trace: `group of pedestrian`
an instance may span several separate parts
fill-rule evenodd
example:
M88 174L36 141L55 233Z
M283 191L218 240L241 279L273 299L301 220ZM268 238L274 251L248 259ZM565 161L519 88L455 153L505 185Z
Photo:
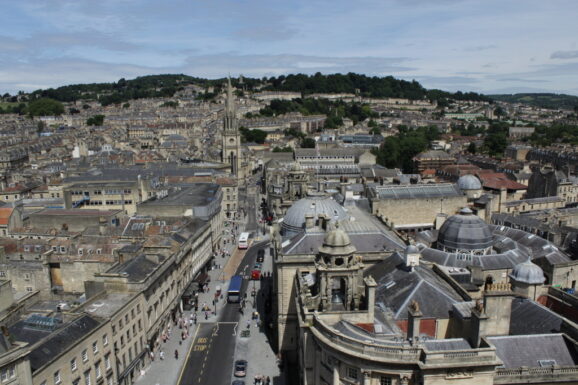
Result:
M271 381L269 376L265 376L260 374L256 374L254 378L254 385L270 385Z

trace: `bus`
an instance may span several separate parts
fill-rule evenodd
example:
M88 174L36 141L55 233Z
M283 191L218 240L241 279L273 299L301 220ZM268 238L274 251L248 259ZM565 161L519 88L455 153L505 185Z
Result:
M241 249L247 249L249 245L249 234L248 232L244 232L240 234L238 242L238 248Z
M242 276L238 275L234 275L236 276L232 276L230 281L229 286L227 293L227 303L239 303L241 299L241 291L243 280Z

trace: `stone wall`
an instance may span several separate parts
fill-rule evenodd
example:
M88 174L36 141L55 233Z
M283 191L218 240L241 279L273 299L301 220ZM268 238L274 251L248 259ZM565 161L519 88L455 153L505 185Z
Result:
M372 202L372 213L381 218L389 224L393 224L395 228L411 227L415 225L417 227L433 227L436 216L441 213L449 215L454 215L462 208L467 206L467 196L459 196L457 197L446 197L407 199L391 199L375 201Z

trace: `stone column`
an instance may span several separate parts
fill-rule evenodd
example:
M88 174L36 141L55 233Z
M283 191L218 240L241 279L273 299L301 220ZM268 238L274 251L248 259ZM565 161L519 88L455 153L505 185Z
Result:
M363 371L363 385L371 385L371 372L366 370L367 371Z
M341 384L339 374L339 362L334 361L333 364L333 382L332 380L333 385L339 385Z

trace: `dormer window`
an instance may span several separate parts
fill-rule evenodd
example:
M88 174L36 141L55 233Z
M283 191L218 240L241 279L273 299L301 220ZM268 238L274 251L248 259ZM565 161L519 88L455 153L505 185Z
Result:
M79 248L78 251L78 255L83 255L84 250L82 249L84 248Z

